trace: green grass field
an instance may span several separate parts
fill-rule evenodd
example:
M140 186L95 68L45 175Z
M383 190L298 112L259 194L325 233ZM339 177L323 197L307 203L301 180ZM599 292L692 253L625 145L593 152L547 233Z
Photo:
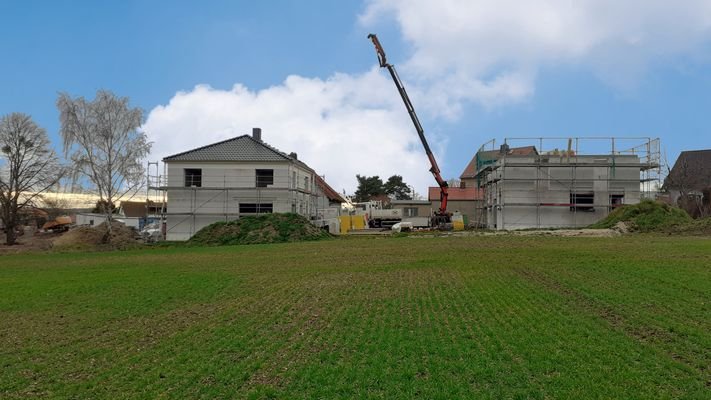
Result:
M318 242L209 248L167 248L127 252L6 256L0 259L0 399L53 398L380 398L384 399L521 398L711 398L711 239L638 235L619 238L485 237L343 239Z

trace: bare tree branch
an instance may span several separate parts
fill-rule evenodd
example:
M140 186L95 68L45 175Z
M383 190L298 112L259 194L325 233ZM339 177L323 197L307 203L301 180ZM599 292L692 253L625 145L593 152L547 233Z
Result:
M29 115L18 113L13 113L0 118L0 218L5 226L6 236L6 244L11 245L15 243L15 229L18 223L18 217L23 208L30 206L35 198L53 186L64 176L66 169L60 165L57 155L50 149L50 143L45 130L35 124Z
M129 98L115 96L111 91L100 90L93 101L87 101L83 97L71 98L67 93L61 93L57 101L57 106L60 112L61 132L65 155L71 159L77 172L92 182L102 203L110 205L106 209L109 234L111 230L112 206L127 196L132 197L144 185L145 171L142 161L150 152L151 145L144 132L138 131L144 120L144 112L139 108L129 108Z

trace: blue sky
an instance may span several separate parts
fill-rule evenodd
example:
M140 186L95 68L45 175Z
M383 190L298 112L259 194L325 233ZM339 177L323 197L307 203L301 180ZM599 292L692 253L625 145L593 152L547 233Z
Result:
M0 1L0 115L19 111L32 115L58 145L58 114L54 104L59 91L91 97L98 88L110 89L147 111L146 131L154 142L154 158L248 132L251 125L265 128L265 140L287 152L295 150L339 189L353 190L356 173L385 176L399 172L420 191L433 182L406 113L384 71L375 70L377 59L366 34L377 31L391 62L396 64L411 94L446 178L457 177L480 145L490 138L534 136L649 136L662 138L662 148L672 162L681 150L711 148L708 118L711 101L711 8L698 1L677 2L672 13L660 2L630 1L640 9L581 1L579 10L554 0L538 2L533 12L503 5L494 10L489 2L447 2L435 9L427 3L367 1L213 1L200 3L175 1L66 2Z

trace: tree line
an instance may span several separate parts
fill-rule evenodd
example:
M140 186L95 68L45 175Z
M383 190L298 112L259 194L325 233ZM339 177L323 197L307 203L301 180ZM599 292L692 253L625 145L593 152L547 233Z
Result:
M146 118L143 109L130 107L128 97L120 97L107 90L99 90L93 100L88 100L83 97L72 97L66 93L60 93L56 103L59 113L63 158L53 150L46 130L36 124L29 115L17 112L0 117L0 218L3 222L7 245L16 244L16 232L22 212L35 204L42 195L65 178L86 181L99 196L99 204L106 205L99 210L105 214L108 222L107 241L110 237L112 216L115 204L123 198L136 192L144 182L145 168L142 161L150 152L151 144L140 128Z
M359 202L363 202L378 198L385 196L394 200L412 200L414 194L412 188L403 181L403 177L399 175L392 175L385 182L378 176L367 176L355 175L358 182L357 189L353 197L354 201Z

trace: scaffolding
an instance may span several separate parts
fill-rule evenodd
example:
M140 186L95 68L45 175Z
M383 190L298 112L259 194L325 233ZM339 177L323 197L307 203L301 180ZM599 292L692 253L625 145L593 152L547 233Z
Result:
M191 236L205 225L200 219L209 220L213 222L233 220L245 215L257 215L275 212L292 212L307 216L312 220L316 217L318 197L313 175L297 174L297 168L290 166L284 169L285 173L274 175L274 169L253 169L227 168L218 176L213 173L208 176L186 175L169 178L166 163L161 174L158 162L148 162L147 197L161 202L160 214L164 238L182 228L187 224L188 230L180 233ZM260 176L258 171L272 171L272 175Z
M613 209L627 203L635 203L645 198L655 198L660 185L661 173L660 143L658 138L638 137L540 137L536 138L505 138L498 146L496 140L490 140L481 146L475 157L477 185L483 190L484 200L477 225L495 229L513 229L586 226L604 217Z

